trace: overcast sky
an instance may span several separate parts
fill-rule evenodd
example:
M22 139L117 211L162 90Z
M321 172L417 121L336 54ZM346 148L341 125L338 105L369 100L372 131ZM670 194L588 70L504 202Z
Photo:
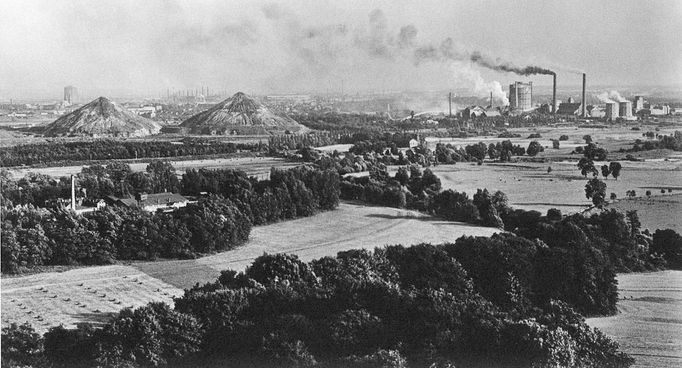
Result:
M518 80L532 80L537 84L551 84L550 75L519 76L471 62L470 55L478 53L494 66L501 64L517 67L536 66L556 71L560 84L579 85L580 77L575 71L585 70L590 84L627 85L670 85L682 83L682 0L636 1L613 0L603 1L452 1L266 1L146 1L1 0L0 5L0 97L59 97L63 86L71 84L91 93L160 93L168 88L196 88L202 85L231 92L240 90L256 94L340 90L342 81L346 92L377 90L438 90L448 88L467 88L477 93Z

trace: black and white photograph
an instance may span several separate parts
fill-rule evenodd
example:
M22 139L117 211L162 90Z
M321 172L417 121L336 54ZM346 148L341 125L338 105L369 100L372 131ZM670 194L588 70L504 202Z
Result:
M5 368L223 368L682 368L682 0L0 0L0 367Z

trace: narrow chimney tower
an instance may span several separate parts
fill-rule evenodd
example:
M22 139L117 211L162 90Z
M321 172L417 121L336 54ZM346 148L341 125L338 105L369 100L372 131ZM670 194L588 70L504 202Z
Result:
M556 107L557 109L556 102L556 73L554 73L553 76L553 86L552 101L552 105L550 110L552 113L556 113Z
M448 98L449 106L449 116L451 119L452 115L452 92L449 92Z
M581 115L584 119L586 116L586 75L584 72L582 75L582 108Z
M493 105L493 93L491 90L490 95L490 106L492 109Z
M71 175L71 201L70 208L75 211L76 209L76 198L75 191L75 176L73 175Z

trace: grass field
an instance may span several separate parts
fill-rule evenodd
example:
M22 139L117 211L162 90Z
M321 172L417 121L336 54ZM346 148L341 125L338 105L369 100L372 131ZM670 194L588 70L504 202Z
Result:
M672 229L679 233L682 233L682 192L681 194L665 195L656 195L649 198L639 198L623 200L617 202L609 206L625 212L625 211L636 210L640 219L643 228L649 228L652 232L656 229Z
M182 290L195 284L215 281L222 269L242 270L264 252L271 253L284 252L296 254L305 261L335 254L340 251L358 248L372 249L383 245L396 244L411 245L423 242L440 243L452 241L463 235L488 236L499 230L444 221L412 211L342 203L337 210L323 213L310 217L253 228L248 244L233 250L194 260L173 260L109 266L78 268L63 272L50 272L18 277L3 277L1 281L2 324L31 322L40 332L59 324L71 326L79 322L103 322L123 307L143 305L152 301L172 302L172 297L182 295Z
M682 271L662 271L664 272L622 274L618 275L619 288L618 315L609 317L587 319L588 324L601 330L619 342L623 350L633 356L636 360L634 367L682 367Z

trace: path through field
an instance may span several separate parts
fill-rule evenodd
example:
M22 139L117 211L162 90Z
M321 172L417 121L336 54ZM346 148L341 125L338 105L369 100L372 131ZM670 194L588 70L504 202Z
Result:
M172 302L172 297L182 295L183 290L196 284L215 281L223 269L243 270L257 257L265 253L287 252L297 254L302 260L307 261L325 256L332 256L341 251L357 248L372 248L394 244L412 245L424 242L435 243L451 242L464 235L477 236L491 236L497 229L444 221L413 211L342 203L337 210L326 212L310 217L253 228L249 243L233 250L193 260L174 260L81 268L59 273L51 272L27 276L6 278L1 279L2 299L2 324L29 322L41 332L61 323L68 327L80 322L103 322L112 314L127 306L137 307L152 301Z

